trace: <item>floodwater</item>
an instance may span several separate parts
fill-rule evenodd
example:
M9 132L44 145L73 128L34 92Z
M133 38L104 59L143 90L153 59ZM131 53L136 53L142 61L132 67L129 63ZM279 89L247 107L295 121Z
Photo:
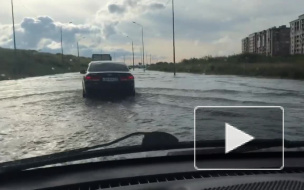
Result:
M143 131L164 131L174 135L183 141L193 140L194 123L193 114L195 106L282 106L285 110L285 138L291 140L301 140L304 134L304 81L276 79L253 78L245 77L186 74L178 74L176 78L170 73L137 70L133 72L136 79L136 96L127 98L87 99L82 98L81 74L73 73L55 75L0 82L0 162L15 160L53 153L78 148L101 144L134 132Z

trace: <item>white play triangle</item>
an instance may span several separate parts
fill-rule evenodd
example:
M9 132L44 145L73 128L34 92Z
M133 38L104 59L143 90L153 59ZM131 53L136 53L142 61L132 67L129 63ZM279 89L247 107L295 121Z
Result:
M225 125L225 152L226 154L243 145L255 139L254 138L254 137L238 129L227 123Z

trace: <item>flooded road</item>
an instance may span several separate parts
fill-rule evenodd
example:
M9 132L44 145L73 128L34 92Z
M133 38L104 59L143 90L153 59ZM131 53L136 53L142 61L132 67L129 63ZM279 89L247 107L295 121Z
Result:
M137 70L134 74L136 78L136 96L132 98L101 100L103 99L82 99L81 74L75 73L30 78L11 81L0 81L0 162L8 161L31 157L104 143L136 131L165 131L175 135L182 140L193 140L193 109L197 106L279 106L285 107L285 138L291 140L303 140L304 130L304 81L273 79L265 79L244 77L184 74L178 74L175 79L171 73L167 73Z

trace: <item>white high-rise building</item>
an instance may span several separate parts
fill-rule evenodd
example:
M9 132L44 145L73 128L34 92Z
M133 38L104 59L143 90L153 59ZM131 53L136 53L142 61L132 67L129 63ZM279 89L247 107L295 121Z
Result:
M304 54L304 14L302 15L300 15L298 19L291 22L290 23L291 30L290 31L290 35L291 41L290 54Z

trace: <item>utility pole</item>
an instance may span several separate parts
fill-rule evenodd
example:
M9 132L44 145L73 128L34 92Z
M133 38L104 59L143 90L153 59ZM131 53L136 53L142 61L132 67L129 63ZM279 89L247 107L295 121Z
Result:
M151 66L152 57L151 53L150 56L150 64Z
M175 52L175 21L174 6L174 0L172 0L172 11L173 27L173 55L174 71L174 76L176 76L176 67Z
M124 63L126 63L125 54L124 55Z
M13 29L13 33L14 45L14 49L16 53L16 41L15 32L15 28L14 13L14 9L13 0L11 0L12 14Z

